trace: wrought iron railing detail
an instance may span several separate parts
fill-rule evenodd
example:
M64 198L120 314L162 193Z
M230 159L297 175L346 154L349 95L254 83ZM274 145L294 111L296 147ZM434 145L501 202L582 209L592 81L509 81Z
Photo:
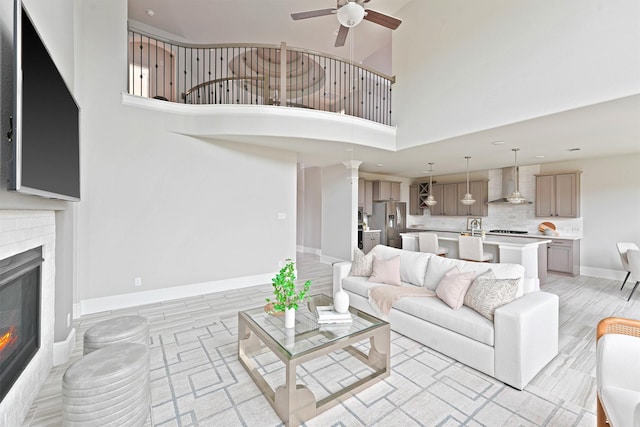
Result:
M391 103L392 85L395 79L344 59L296 48L289 47L285 44L277 45L187 45L161 39L130 29L129 34L128 88L129 94L189 104L244 104L273 105L314 109L356 116L387 125L391 125Z

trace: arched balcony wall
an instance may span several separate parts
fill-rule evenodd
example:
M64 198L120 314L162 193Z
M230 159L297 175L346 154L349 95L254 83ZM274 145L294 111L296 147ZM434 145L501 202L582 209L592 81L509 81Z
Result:
M130 28L128 54L128 94L188 104L250 104L313 109L355 116L391 126L391 92L395 79L344 59L302 49L289 47L284 42L280 45L237 44L233 45L187 45L161 39Z

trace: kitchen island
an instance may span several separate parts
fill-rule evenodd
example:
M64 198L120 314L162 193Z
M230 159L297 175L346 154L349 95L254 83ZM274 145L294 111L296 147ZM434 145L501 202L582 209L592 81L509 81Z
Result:
M545 284L547 267L547 245L552 240L543 238L518 237L490 234L483 239L483 251L493 253L495 262L504 263L511 263L523 265L525 269L525 275L534 279L539 286ZM415 251L419 251L418 238L419 232L432 232L438 234L439 245L449 249L448 258L458 258L458 239L461 232L456 232L436 230L423 230L417 231L411 230L401 234L403 249Z

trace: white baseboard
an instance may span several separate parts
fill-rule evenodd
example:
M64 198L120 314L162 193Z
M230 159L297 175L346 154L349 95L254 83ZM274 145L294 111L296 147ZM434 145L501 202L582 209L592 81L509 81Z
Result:
M105 297L82 300L79 304L78 316L112 310L172 300L201 295L261 285L270 284L272 279L277 272L263 274L194 284L160 289L140 292L116 295ZM76 308L74 303L74 318L76 318Z
M307 253L316 255L321 256L321 249L317 248L305 247L306 246L297 245L296 250L298 252Z
M64 341L58 342L53 342L53 366L58 366L66 363L69 359L75 347L76 341L76 329L72 328L69 332L68 336Z
M580 266L580 275L601 278L606 279L623 281L626 275L626 272L617 270L604 269L600 268Z

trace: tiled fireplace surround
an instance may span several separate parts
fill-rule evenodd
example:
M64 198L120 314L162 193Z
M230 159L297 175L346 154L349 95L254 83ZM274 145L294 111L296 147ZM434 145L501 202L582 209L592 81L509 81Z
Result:
M27 250L41 246L43 257L41 287L41 329L40 348L16 382L0 404L0 426L15 426L21 424L39 390L44 383L52 367L53 359L55 287L55 215L53 211L24 211L0 210L0 259L4 259Z

